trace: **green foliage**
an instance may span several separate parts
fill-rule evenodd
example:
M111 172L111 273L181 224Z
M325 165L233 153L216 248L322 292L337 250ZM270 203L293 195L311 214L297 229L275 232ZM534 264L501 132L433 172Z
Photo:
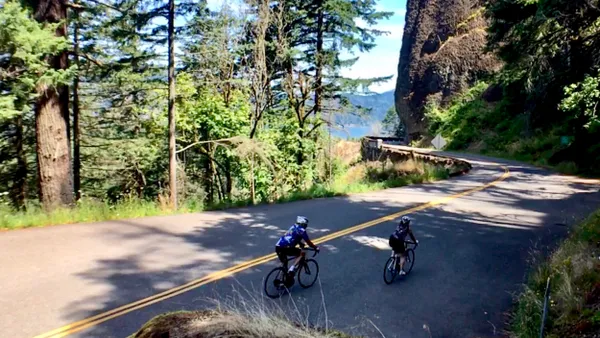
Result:
M59 222L108 218L107 211L132 216L159 213L168 190L166 50L166 1L132 0L100 2L80 0L77 11L68 8L68 39L55 37L56 24L41 25L14 1L7 1L0 10L0 104L2 136L0 140L0 191L9 191L13 200L23 200L22 224L13 219L7 223L23 226ZM377 12L374 1L286 1L258 13L256 1L248 1L249 13L226 6L218 11L210 11L204 2L178 1L176 36L178 47L176 92L178 179L178 196L185 206L192 209L244 203L249 200L260 203L273 202L294 194L322 195L324 185L343 169L328 153L324 129L327 113L346 111L351 105L347 97L360 87L381 79L356 80L340 76L341 69L352 65L356 59L343 60L342 53L356 49L367 51L374 47L374 37L382 33L369 27L392 13ZM82 206L42 216L32 200L37 197L36 157L33 103L37 86L67 84L73 92L59 94L72 100L70 107L78 107L79 138L71 143L81 154L81 194L87 198ZM257 36L260 14L267 20L264 41L265 70L257 66L261 48ZM66 51L73 67L57 71L45 61Z
M430 102L425 106L425 115L429 121L430 132L433 136L439 133L448 141L447 148L454 150L467 148L471 143L482 138L487 130L489 126L493 126L501 121L501 113L493 110L488 105L481 97L481 95L487 87L486 83L480 82L466 92L455 98L447 108L442 108L437 105Z
M219 210L232 207L240 207L250 205L251 201L248 195L238 195L234 200L226 200L211 204L203 204L189 198L177 211L169 209L165 198L160 198L156 201L141 199L134 195L120 196L117 202L111 202L85 197L73 208L58 209L48 213L42 210L39 205L34 203L28 207L26 211L14 212L9 205L8 201L4 201L0 194L0 229L13 229L29 227L86 222L93 222L117 219L132 218L207 210ZM267 179L261 179L259 174L256 181L264 184L259 203L282 203L294 201L337 196L374 191L439 180L448 178L448 173L446 169L432 166L421 163L409 163L383 166L380 162L360 164L337 171L333 184L321 183L315 183L306 188L294 189L290 186L278 190L274 187L273 178L268 171L259 169L257 173L266 174Z
M110 203L99 201L92 199L83 199L79 201L76 207L56 209L50 213L44 212L38 205L32 205L28 206L27 211L15 212L5 203L0 206L0 229L13 229L31 227L36 227L60 224L83 223L119 219L135 218L160 215L170 214L174 212L165 207L161 207L158 203L135 198L133 199L124 199L117 203ZM180 211L197 211L184 206Z
M600 117L597 110L600 99L600 76L592 76L586 75L585 79L581 82L572 84L564 88L564 92L565 96L560 105L561 110L572 115L574 119L581 120L584 128L589 130L590 133L595 133L600 131Z
M9 119L23 112L35 97L37 86L44 86L52 87L62 84L69 84L77 68L71 67L65 70L55 70L47 62L48 57L64 51L69 44L66 39L54 35L58 24L43 25L33 19L29 10L22 8L18 1L9 0L0 7L0 55L2 55L0 62L0 120Z
M400 137L404 136L404 129L399 117L396 111L394 105L388 109L384 118L382 122L383 130L389 135L395 137Z

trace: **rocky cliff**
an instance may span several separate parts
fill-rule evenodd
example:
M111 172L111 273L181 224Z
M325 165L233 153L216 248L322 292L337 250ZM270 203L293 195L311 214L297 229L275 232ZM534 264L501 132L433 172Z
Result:
M500 63L493 55L484 53L487 23L485 19L481 0L407 0L407 8L404 32L398 68L398 77L395 94L396 109L408 132L409 139L414 140L426 134L426 121L424 117L424 106L430 100L442 105L449 102L453 95L466 89L478 79L500 68Z

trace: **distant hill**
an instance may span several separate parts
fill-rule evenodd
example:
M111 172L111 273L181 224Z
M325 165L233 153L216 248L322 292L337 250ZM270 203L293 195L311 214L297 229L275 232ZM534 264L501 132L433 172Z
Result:
M372 109L367 119L366 120L378 121L382 121L388 109L394 106L394 91L389 91L387 92L369 95L361 95L353 94L347 96L354 105Z
M358 113L353 113L335 114L335 120L337 124L343 126L346 132L336 130L331 133L337 136L344 138L350 137L353 138L361 137L371 133L378 128L386 113L394 104L394 90L387 92L367 95L355 94L346 95L353 105L365 108L370 109L368 113L361 115Z

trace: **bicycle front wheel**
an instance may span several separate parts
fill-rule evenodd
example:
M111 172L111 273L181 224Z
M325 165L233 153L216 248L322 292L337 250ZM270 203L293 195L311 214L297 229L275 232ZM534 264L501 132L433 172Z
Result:
M392 283L398 274L398 270L396 265L396 261L395 257L390 257L387 261L384 267L383 278L384 276L384 282L388 285Z
M298 281L302 288L308 288L313 286L316 281L318 277L319 271L319 267L317 262L313 259L308 259L303 263L299 269L298 274Z
M267 276L264 283L264 290L267 296L271 298L276 298L281 297L286 290L285 282L286 278L286 273L285 268L279 267L273 269Z
M408 249L406 253L405 261L404 266L403 268L407 275L410 273L413 267L415 260L415 253L413 249Z

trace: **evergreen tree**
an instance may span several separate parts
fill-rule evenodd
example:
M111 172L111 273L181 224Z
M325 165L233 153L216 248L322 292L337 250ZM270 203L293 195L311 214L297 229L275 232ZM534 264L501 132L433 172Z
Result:
M1 62L1 121L7 129L2 128L7 138L2 156L13 156L17 159L15 167L4 167L4 182L14 182L11 188L13 201L19 208L24 206L28 168L28 162L24 146L25 121L34 121L29 113L36 100L35 126L37 139L38 163L40 182L40 196L46 208L59 204L71 204L72 196L68 188L71 184L68 139L68 115L63 97L64 85L68 83L73 74L73 68L66 67L65 52L68 43L62 34L65 28L56 21L60 16L61 4L52 4L46 14L38 13L39 23L34 20L31 12L21 7L17 2L9 1L0 9L0 45L2 57Z

